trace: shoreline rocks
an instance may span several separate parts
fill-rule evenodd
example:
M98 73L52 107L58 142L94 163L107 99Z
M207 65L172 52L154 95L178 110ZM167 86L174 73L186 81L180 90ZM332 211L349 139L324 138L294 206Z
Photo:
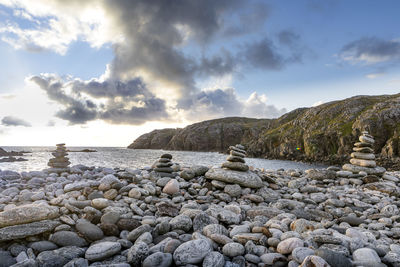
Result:
M150 168L141 169L90 167L77 165L64 172L20 172L0 171L0 265L13 266L142 266L146 267L177 266L227 266L231 267L292 266L398 266L400 251L400 171L388 172L377 180L373 177L332 167L325 170L266 170L240 171L221 168L209 168L202 166L193 166L172 177L161 177ZM221 180L208 178L214 174L225 177Z

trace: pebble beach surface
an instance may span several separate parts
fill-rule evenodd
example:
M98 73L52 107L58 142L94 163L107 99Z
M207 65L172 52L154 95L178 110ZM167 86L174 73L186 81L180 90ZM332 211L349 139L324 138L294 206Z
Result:
M0 171L0 266L143 266L147 267L180 266L234 267L255 266L400 266L400 191L399 184L400 172L387 172L381 177L355 174L338 168L299 170L271 170L255 169L248 171L252 176L256 175L257 183L237 183L238 178L230 183L229 176L222 177L224 181L218 180L218 171L211 170L212 175L207 174L210 168L203 166L193 166L181 169L176 164L171 166L176 173L175 177L160 177L150 168L104 168L75 165L68 172L54 173L45 170L28 172Z

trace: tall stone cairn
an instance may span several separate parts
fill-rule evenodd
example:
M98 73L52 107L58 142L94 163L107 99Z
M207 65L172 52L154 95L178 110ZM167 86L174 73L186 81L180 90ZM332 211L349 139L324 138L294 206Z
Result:
M245 160L244 159L247 154L243 145L237 144L237 145L229 147L230 151L230 155L228 156L227 161L222 164L222 168L226 168L232 170L247 172L249 169L248 165L245 164Z
M351 157L350 162L352 164L345 164L343 167L344 170L352 171L353 173L357 173L363 171L368 174L372 174L381 176L386 170L382 167L378 167L376 164L374 152L373 148L372 148L375 142L373 136L369 135L368 131L363 131L361 136L359 138L359 142L354 143L353 153L351 153Z
M56 147L57 147L56 150L51 154L55 157L49 160L48 165L49 166L54 169L56 170L65 171L63 170L68 170L68 166L70 165L70 162L68 157L66 157L68 154L64 143L60 144L57 144Z
M173 177L177 176L173 173L172 165L174 164L170 161L172 160L172 155L170 154L163 154L158 160L155 164L155 166L154 170L157 175L163 177Z

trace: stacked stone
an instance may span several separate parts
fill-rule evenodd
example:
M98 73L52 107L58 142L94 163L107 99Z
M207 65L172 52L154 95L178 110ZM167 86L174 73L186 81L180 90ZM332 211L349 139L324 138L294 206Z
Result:
M247 154L243 145L238 144L235 146L231 146L229 147L230 151L230 156L228 156L227 161L222 164L222 167L225 168L232 170L241 171L245 172L249 170L249 166L245 164L245 162L244 158Z
M68 169L68 167L70 164L69 158L65 156L69 155L68 154L66 151L66 149L65 144L57 144L56 147L57 147L56 150L51 154L55 157L49 160L48 165L49 166L56 170L64 171Z
M343 169L354 172L358 172L363 171L369 174L373 174L381 176L385 171L385 169L381 167L377 167L375 160L375 155L373 154L374 150L372 148L375 142L373 136L369 135L368 131L363 131L361 136L359 138L359 142L355 143L353 150L354 151L351 155L350 164L344 164Z
M170 154L163 154L158 160L156 163L155 168L154 170L157 175L163 177L173 177L177 176L173 173L173 169L170 167L174 164L170 161L172 160L172 155Z

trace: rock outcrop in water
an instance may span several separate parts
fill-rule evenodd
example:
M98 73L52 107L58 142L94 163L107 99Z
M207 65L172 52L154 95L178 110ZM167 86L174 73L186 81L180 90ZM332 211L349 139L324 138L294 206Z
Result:
M286 114L277 119L254 119L233 117L206 121L190 125L182 129L173 129L155 130L136 139L129 147L135 149L149 149L153 148L175 150L206 151L213 151L226 152L230 146L240 143L246 146L249 156L337 163L344 163L349 160L348 156L352 151L353 143L357 140L363 129L371 129L370 134L375 137L373 149L378 158L378 163L388 166L400 165L399 157L400 153L400 94L394 95L370 96L357 96L343 100L330 102L311 108L300 108Z

